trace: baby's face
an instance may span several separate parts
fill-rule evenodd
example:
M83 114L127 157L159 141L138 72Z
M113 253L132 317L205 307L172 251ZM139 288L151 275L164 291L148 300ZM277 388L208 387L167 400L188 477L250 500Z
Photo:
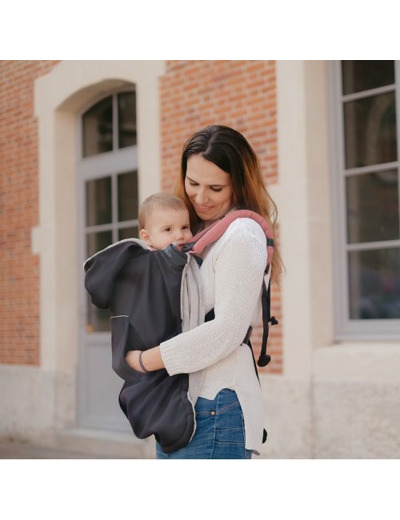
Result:
M146 228L141 230L140 234L141 238L147 242L151 246L156 249L163 249L172 243L183 244L193 236L190 229L190 223L189 214L186 209L162 209L153 211L148 217L146 223Z

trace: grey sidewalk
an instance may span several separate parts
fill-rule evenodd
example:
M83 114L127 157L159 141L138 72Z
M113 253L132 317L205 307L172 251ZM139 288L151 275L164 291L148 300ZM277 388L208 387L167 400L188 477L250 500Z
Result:
M77 428L68 430L62 430L47 438L43 437L37 440L25 441L6 437L0 438L0 459L145 459L154 458L155 452L154 440L148 439L140 440L128 433Z
M31 444L14 441L0 441L0 459L87 459L110 458L108 457L95 455L52 448L48 448Z

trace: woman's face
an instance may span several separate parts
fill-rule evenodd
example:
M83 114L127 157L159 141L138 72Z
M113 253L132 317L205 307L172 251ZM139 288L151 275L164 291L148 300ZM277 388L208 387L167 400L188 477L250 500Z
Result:
M231 179L230 175L213 163L205 159L199 155L192 155L187 162L187 168L185 180L185 190L198 217L202 220L208 222L217 220L225 215L232 207L232 194Z

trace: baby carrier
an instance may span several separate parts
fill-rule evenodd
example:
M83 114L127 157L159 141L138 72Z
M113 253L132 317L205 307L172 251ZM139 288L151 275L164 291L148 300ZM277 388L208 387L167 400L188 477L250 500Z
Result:
M139 438L146 438L153 434L165 453L170 453L186 445L191 439L195 431L195 411L189 395L189 374L169 375L165 369L144 373L134 370L126 363L125 356L129 350L144 350L154 347L176 335L192 328L213 317L210 313L205 317L202 303L201 284L199 276L200 256L205 247L216 241L235 218L251 218L261 225L267 238L268 263L265 274L269 271L274 246L273 237L268 225L260 215L248 210L238 210L230 213L195 236L180 250L173 245L159 251L150 250L146 243L138 239L127 239L113 244L89 258L84 264L85 276L85 286L91 297L93 304L100 308L109 308L111 315L112 368L124 382L119 395L119 405L129 421L135 435ZM271 359L266 352L269 324L278 323L270 314L270 285L264 277L262 296L263 320L263 334L261 354L257 364L264 367ZM243 341L250 345L251 327Z

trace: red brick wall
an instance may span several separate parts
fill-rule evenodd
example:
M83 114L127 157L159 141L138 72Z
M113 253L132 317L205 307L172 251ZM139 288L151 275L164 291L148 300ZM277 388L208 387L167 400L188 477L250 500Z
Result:
M209 124L221 124L231 126L244 134L253 147L259 158L266 185L278 182L277 161L276 91L275 61L168 61L166 71L160 82L162 186L162 190L171 191L180 167L180 155L184 142L194 132ZM281 329L280 325L270 328L269 350L273 359L266 369L270 373L280 373L282 369L282 344ZM274 285L272 299L272 311L279 321L281 318L280 291ZM253 346L257 356L260 346L261 329L257 328L253 334Z
M0 295L0 364L17 364L38 365L40 361L39 338L39 258L31 253L31 228L39 224L38 189L38 136L37 123L34 116L33 96L35 79L49 72L58 61L0 61Z

